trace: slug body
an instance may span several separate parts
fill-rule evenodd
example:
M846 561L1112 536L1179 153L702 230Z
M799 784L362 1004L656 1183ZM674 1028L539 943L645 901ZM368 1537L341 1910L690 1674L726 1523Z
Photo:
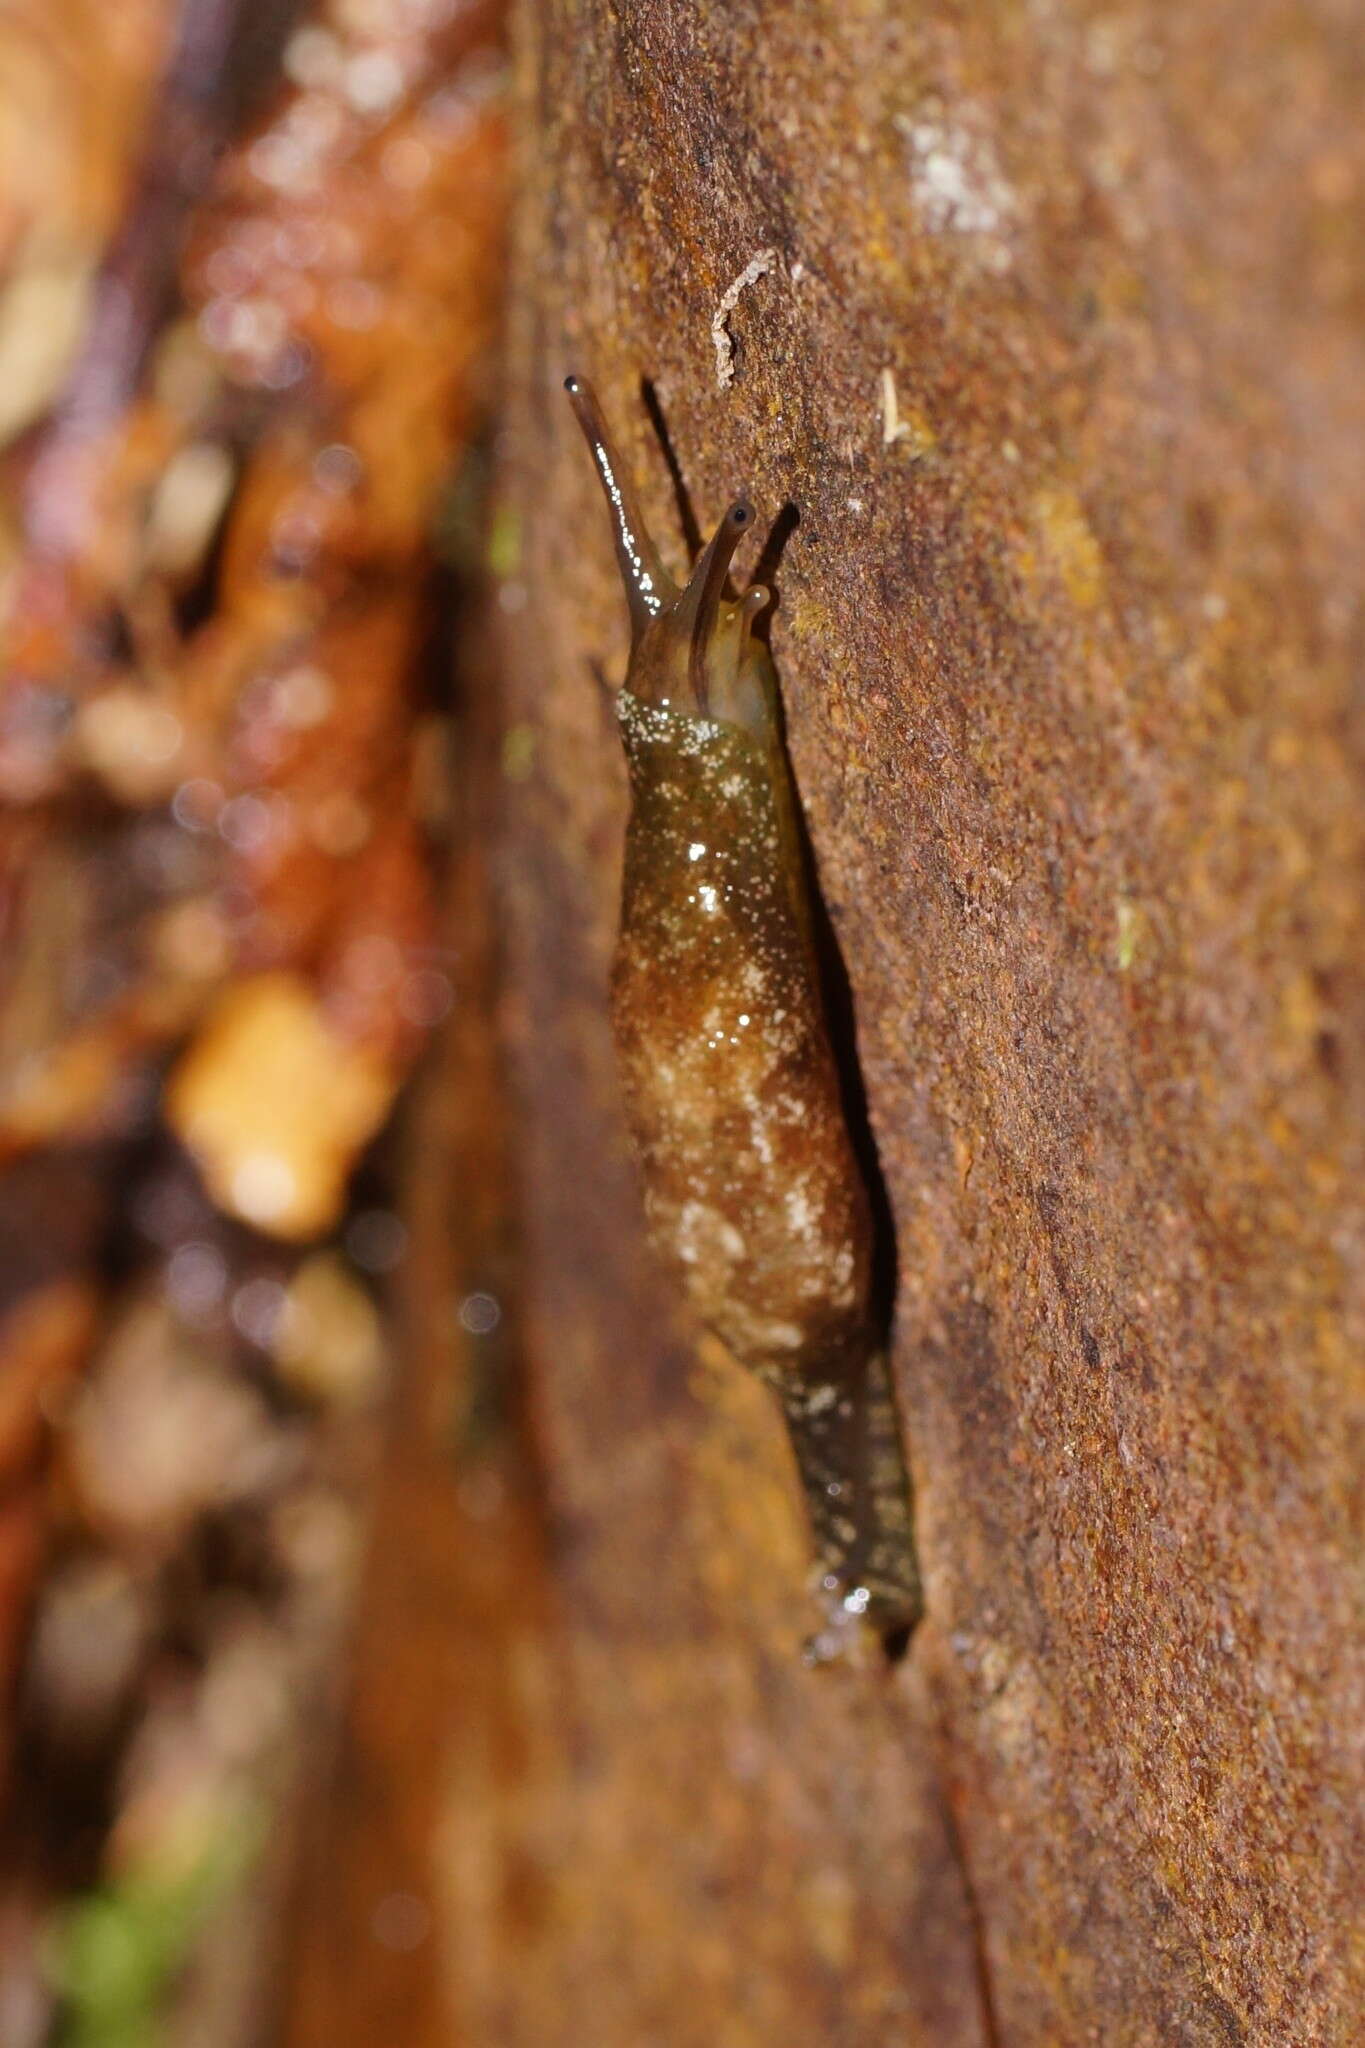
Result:
M836 1621L862 1616L884 1632L911 1626L922 1608L908 1492L883 1343L873 1309L871 1203L850 1132L823 999L807 867L781 731L776 673L750 629L768 594L759 586L732 602L724 593L730 559L753 514L742 500L731 505L684 589L675 588L649 540L589 387L573 378L567 387L605 487L633 626L629 673L616 701L632 791L611 1005L629 1123L641 1165L650 1238L679 1276L694 1310L736 1358L772 1386L782 1402L806 1494L823 1587Z

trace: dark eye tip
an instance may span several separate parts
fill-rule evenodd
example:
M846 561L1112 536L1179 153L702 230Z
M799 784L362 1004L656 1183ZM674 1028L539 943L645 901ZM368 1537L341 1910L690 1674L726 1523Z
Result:
M564 379L564 390L572 396L577 394L581 387L581 379L575 374L571 374Z
M732 505L728 516L730 524L737 529L746 526L753 517L752 509L745 501L738 501Z

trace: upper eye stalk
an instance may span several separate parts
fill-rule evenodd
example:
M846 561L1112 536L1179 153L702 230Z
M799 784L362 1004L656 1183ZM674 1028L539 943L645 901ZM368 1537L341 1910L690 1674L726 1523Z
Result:
M734 552L756 517L749 499L739 496L728 507L682 589L671 578L649 533L627 470L610 435L595 394L587 380L571 375L564 384L593 458L611 516L614 545L629 610L632 635L630 692L645 701L677 703L693 711L751 724L753 689L745 686L742 673L749 657L751 624L770 599L764 586L752 586L738 601L727 600L725 590Z

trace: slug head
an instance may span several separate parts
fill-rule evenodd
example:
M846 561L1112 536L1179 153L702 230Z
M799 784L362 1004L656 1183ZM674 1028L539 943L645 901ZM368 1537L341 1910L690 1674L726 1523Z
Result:
M609 435L594 392L585 379L569 377L565 386L597 468L612 518L614 543L630 614L632 641L626 688L640 702L672 708L685 716L715 718L764 735L773 718L766 652L750 635L754 619L768 602L768 591L755 585L736 601L725 598L725 583L735 548L755 519L751 506L741 498L731 503L681 591L668 574L647 531L632 486Z

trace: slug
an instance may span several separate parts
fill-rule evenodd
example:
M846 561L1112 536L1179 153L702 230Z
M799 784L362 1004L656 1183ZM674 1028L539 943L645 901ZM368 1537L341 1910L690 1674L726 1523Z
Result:
M744 498L731 503L681 591L663 567L589 384L573 376L565 384L606 493L632 630L628 673L616 701L630 784L620 925L611 983L611 1010L628 1122L640 1164L649 1239L678 1275L695 1314L780 1400L803 1486L832 1636L817 1638L812 1655L834 1654L839 1625L864 1621L884 1636L909 1630L922 1613L909 1484L895 1414L885 1342L873 1299L873 1211L847 1119L817 953L813 890L782 733L776 671L752 629L770 594L757 585L732 602L725 589L733 552L755 516Z

